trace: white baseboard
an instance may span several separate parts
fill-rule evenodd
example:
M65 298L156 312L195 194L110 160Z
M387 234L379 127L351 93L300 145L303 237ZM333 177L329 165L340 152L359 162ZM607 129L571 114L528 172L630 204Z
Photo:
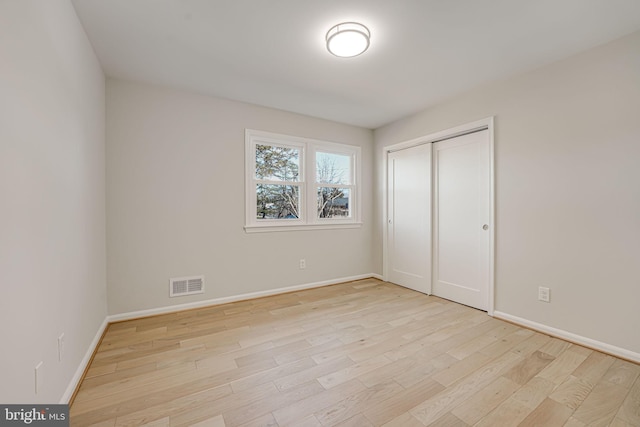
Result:
M161 314L165 314L185 310L210 306L263 297L325 286L370 278L376 278L381 279L380 275L371 273L362 275L333 279L325 281L311 283L249 293L195 302L150 309L118 314L107 316L107 320L109 323L127 320Z
M105 317L85 354L67 388L59 402L61 404L69 404L72 397L75 391L83 377L85 371L109 323L108 321L108 317Z
M516 324L559 338L596 350L624 359L640 364L640 354L632 351L585 337L563 330L555 328L539 323L498 311L494 311L493 317L500 319Z

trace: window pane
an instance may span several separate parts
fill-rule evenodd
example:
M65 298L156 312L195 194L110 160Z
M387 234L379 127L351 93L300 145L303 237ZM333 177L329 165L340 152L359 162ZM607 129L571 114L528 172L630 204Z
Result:
M351 184L351 156L339 154L322 152L316 152L316 182L320 183L335 184Z
M321 187L318 190L317 206L318 218L350 218L350 190L347 188Z
M256 178L261 180L282 181L299 181L300 150L296 148L289 148L267 145L262 145L256 144Z
M257 219L295 219L299 218L299 210L300 190L298 186L294 185L279 185L257 184L256 188L257 200Z

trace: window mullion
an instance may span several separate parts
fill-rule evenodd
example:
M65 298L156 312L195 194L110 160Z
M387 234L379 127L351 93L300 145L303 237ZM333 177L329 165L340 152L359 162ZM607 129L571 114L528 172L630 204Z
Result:
M316 148L310 143L307 148L306 177L306 203L307 223L312 224L316 223L316 195L315 191L316 171L315 162L316 164Z

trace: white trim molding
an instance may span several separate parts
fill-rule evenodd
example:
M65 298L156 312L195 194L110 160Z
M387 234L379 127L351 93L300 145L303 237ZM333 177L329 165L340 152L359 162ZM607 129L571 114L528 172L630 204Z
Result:
M290 225L268 226L245 226L244 228L246 233L255 233L272 232L276 231L280 232L285 231L310 231L317 230L340 229L346 229L361 228L363 224L362 222L354 222L356 223L342 224L321 224L299 225Z
M156 308L111 315L107 317L108 323L111 323L156 315L163 314L192 309L212 306L258 298L314 288L371 278L381 279L381 275L371 273L361 275L339 278L323 281L273 289L218 298L195 302Z
M95 352L109 324L108 315L103 321L96 334L74 374L59 402L59 404L69 404L71 399L83 378L85 371L90 363Z
M543 324L502 312L498 311L494 311L493 316L498 319L504 320L524 327L578 344L613 356L631 361L636 363L640 363L640 354L626 349L602 342Z

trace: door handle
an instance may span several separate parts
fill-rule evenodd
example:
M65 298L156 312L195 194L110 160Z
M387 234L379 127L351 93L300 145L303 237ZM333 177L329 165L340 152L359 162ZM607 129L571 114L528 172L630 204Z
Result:
M482 229L486 231L486 229L487 231L489 227L488 224L484 224L482 227Z

